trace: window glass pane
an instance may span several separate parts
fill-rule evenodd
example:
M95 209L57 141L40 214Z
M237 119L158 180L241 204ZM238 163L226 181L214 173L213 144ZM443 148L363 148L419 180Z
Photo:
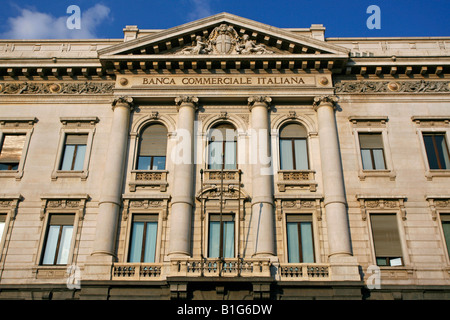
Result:
M310 263L314 262L313 236L312 235L312 227L310 222L302 222L300 225L301 234L302 256L302 262L306 263Z
M236 169L236 142L234 141L228 141L226 142L225 143L225 164L224 169Z
M391 258L390 260L389 258L390 266L401 266L402 264L402 259L400 258Z
M137 170L150 170L151 158L152 157L146 156L139 156L138 161Z
M153 158L153 163L152 170L163 170L165 169L165 165L166 157L160 156L156 156L154 157Z
M224 236L223 243L224 247L223 252L225 258L230 258L234 257L234 221L224 221L223 224L224 224L223 228Z
M49 228L45 247L43 260L43 264L54 264L56 251L57 246L58 242L59 233L61 226L57 225L50 225Z
M144 226L145 222L134 222L133 225L132 235L131 238L131 242L129 258L129 262L141 262L141 257L143 241Z
M86 145L77 145L75 159L74 158L74 163L73 170L80 171L84 170L83 169L84 161L85 157Z
M3 140L2 147L0 153L0 161L2 162L15 163L19 163L22 153L26 138L26 135L22 134L23 135L11 135L5 134Z
M209 145L209 159L208 163L210 169L218 170L222 168L222 155L223 149L222 151L223 146L223 142L221 141L211 141Z
M423 137L429 165L430 169L440 169L439 165L435 146L435 142L433 138L434 135L424 134Z
M449 255L450 257L450 221L443 221L442 224L444 235L446 243L447 249Z
M280 140L280 153L281 165L280 163L281 170L292 170L294 169L293 156L292 144L292 140Z
M215 258L219 257L220 251L220 221L210 221L209 227L209 231L208 252L208 256L212 258Z
M4 215L0 215L0 242L1 240L4 232L5 226L5 219Z
M143 262L151 263L155 262L156 245L157 233L157 222L147 222L146 239L145 245L144 260Z
M75 149L75 145L66 145L64 149L64 153L62 162L61 167L60 169L66 171L71 170L72 166Z
M445 137L442 133L442 135L436 135L436 140L439 157L441 165L441 169L450 169L449 153Z
M300 261L300 256L299 254L300 250L299 245L299 241L298 226L296 222L292 222L294 223L287 223L287 231L288 253L288 262L291 263L299 263Z
M375 169L373 167L371 154L370 149L361 149L361 153L363 168L365 170L371 170Z
M373 154L375 165L375 169L378 170L384 170L385 168L384 154L383 149L373 149Z
M73 226L63 226L60 242L58 255L57 258L57 264L67 264L70 250L71 240L72 240Z
M309 169L308 164L308 159L307 150L306 139L303 139L299 140L294 140L295 154L296 165L295 169L298 170L307 170Z

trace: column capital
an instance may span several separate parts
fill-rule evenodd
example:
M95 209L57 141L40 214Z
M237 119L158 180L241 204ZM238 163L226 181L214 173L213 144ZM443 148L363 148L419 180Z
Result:
M272 98L268 96L252 96L248 98L248 104L250 112L255 106L262 106L267 108L267 110L270 106L271 101L272 103Z
M113 98L111 103L113 111L116 107L128 107L130 110L131 112L134 108L134 105L133 98L128 96L120 96L118 97Z
M331 95L323 95L325 96L320 96L314 97L313 107L316 112L318 108L322 106L330 106L334 109L338 100L337 96Z
M175 102L177 106L177 111L179 111L179 109L182 105L192 107L196 110L198 106L198 101L199 101L198 97L194 96L190 96L185 95L181 96L177 96L179 97L175 98Z

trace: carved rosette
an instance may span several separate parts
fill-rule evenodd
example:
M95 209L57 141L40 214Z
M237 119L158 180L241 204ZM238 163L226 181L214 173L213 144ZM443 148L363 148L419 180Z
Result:
M313 105L314 110L317 111L318 108L322 106L330 106L334 108L335 108L338 101L338 99L336 96L332 95L326 95L324 96L318 96L314 98Z

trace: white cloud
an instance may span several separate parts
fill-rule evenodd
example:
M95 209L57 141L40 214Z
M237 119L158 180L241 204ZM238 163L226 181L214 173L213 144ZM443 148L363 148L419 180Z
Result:
M189 13L189 20L195 20L206 17L212 15L212 11L210 3L210 0L191 0L189 1L192 7L192 9Z
M60 17L55 17L49 14L30 9L22 9L19 16L9 18L7 22L9 30L1 35L1 38L12 39L83 39L96 38L95 30L103 21L109 17L110 9L104 5L98 4L86 10L81 9L81 29L69 29L67 26L67 20L72 14L66 14Z

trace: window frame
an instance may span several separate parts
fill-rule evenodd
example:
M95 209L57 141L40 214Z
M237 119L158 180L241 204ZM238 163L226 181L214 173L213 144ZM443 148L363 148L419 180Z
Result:
M307 127L298 121L287 121L282 124L279 128L278 133L278 144L277 142L278 148L278 165L279 171L311 171L310 147L309 145L310 143L309 135ZM305 144L307 165L308 169L299 169L295 168L296 164L295 151L295 140L304 140ZM282 169L282 154L281 150L282 140L291 141L292 151L293 169ZM297 125L303 127L306 132L306 136L301 138L282 138L281 135L283 129L287 126L292 124Z
M314 226L313 219L313 214L309 213L287 213L285 216L285 224L284 224L286 235L286 259L287 263L306 263L310 264L317 263L316 255L315 236ZM288 222L290 216L295 217L304 216L308 216L308 219L304 218L304 221L293 222L297 224L298 234L299 258L300 262L289 262L289 237L288 226L289 220ZM304 262L303 255L302 251L301 230L300 226L302 222L307 222L311 224L311 239L313 252L312 253L314 261L310 262ZM298 218L301 219L303 218Z
M0 210L0 215L5 215L5 223L3 233L0 239L0 261L2 261L4 257L4 251L6 243L10 239L15 219L17 212L19 201L23 200L23 196L19 194L9 195L0 195L0 202L2 205L2 210Z
M239 166L238 160L239 158L239 147L238 145L239 135L238 131L236 127L233 123L226 121L220 121L215 123L208 129L207 133L206 164L206 170L212 171L216 170L218 171L222 170L227 171L238 170ZM211 168L210 157L211 148L211 144L216 141L212 139L211 134L213 130L221 125L225 125L233 128L235 135L235 139L231 141L226 139L226 137L220 141L222 146L223 159L226 159L225 151L227 142L234 142L234 150L235 150L234 154L235 168L225 168L226 162L222 160L221 169L215 169Z
M86 202L91 198L86 194L75 194L70 196L50 195L43 195L41 198L42 203L40 215L41 225L41 229L38 250L35 261L37 276L38 277L41 272L45 274L47 270L58 270L62 268L64 269L76 262L78 254L79 246L76 245L80 240L86 205ZM52 214L65 215L73 215L73 228L67 264L61 265L43 265L42 263L45 250L47 233L50 225L50 218Z
M362 181L369 177L382 177L389 178L389 180L394 181L396 177L396 172L395 172L391 154L388 136L388 131L385 125L386 119L376 120L377 124L379 122L378 126L371 127L364 121L370 121L365 119L361 119L362 123L358 124L359 119L351 118L354 122L354 126L352 130L354 137L356 154L358 165L358 178ZM383 155L384 157L385 169L364 169L362 158L362 150L360 142L360 134L381 134L381 136L383 147Z
M22 118L0 118L0 148L2 148L3 140L5 135L26 135L25 140L17 170L0 170L0 178L11 178L13 177L17 180L21 180L22 176L23 178L25 164L27 159L29 149L32 135L34 131L34 125L37 121L37 118Z
M430 166L429 156L427 150L424 136L426 135L430 135L433 137L434 143L435 141L434 137L437 135L441 135L445 138L444 139L445 142L447 155L450 159L449 144L448 140L449 141L447 132L443 131L439 131L421 130L421 137L423 145L425 149L425 154L427 166L427 168L430 172L433 171L450 171L450 166L447 168L442 168L432 169ZM438 163L440 162L438 158ZM436 146L433 147L436 148Z
M60 178L72 178L74 177L79 178L83 181L87 179L89 174L89 168L93 141L96 130L95 125L99 120L97 117L86 117L84 118L59 118L62 124L56 155L51 178L54 181ZM61 170L60 168L63 159L66 143L66 137L72 134L87 134L87 139L85 155L82 170Z
M410 263L409 261L409 257L407 253L407 245L405 237L405 232L404 227L402 222L401 213L394 209L392 210L368 210L366 222L367 221L371 255L373 264L381 268L388 268L401 269L407 268ZM397 266L393 266L387 265L385 266L377 264L377 257L375 249L375 244L374 240L372 223L371 218L372 215L378 215L390 215L395 216L396 221L397 225L397 230L399 239L399 243L401 252L402 265ZM380 258L385 258L384 256Z
M139 131L139 132L136 136L135 158L133 162L133 171L140 171L142 172L147 171L145 172L152 171L167 171L168 162L167 164L168 156L168 138L167 136L166 143L166 150L164 158L165 158L164 169L149 169L150 170L142 169L138 169L139 160L140 156L141 142L140 140L144 131L150 127L154 125L158 125L163 126L166 130L168 136L169 132L168 129L165 124L158 121L150 121L152 122L145 123ZM150 167L152 168L153 162L155 157L161 157L159 156L151 155L153 156L147 156L151 158L151 162Z
M222 258L227 259L235 259L238 255L237 249L238 233L238 227L239 223L236 213L229 211L223 212L221 216L231 216L233 223L233 253L233 257L210 257L210 236L211 216L220 216L220 212L212 211L208 213L207 218L206 231L205 229L206 244L204 249L205 251L205 256L209 259L218 259ZM220 239L224 238L223 237L223 220L221 225L219 225L220 234L219 235ZM223 247L221 248L219 243L219 255L220 255L221 250L223 254ZM223 240L221 244L223 245Z
M160 227L159 218L159 214L134 213L131 217L130 229L126 260L129 263L140 263L144 264L151 263L156 263L158 248L158 239ZM156 222L157 226L156 232L154 262L147 262L143 261L144 259L145 240L148 229L148 222ZM131 262L131 247L133 243L132 238L134 231L135 222L144 222L144 228L143 237L141 245L140 261L136 262L137 261ZM134 221L136 216L141 216L150 217L148 221Z
M425 144L423 137L423 133L441 133L445 134L445 137L448 151L450 152L450 127L449 123L450 119L449 117L441 116L412 116L411 120L415 123L417 136L420 150L422 155L422 159L424 167L424 174L428 181L432 181L434 177L450 177L450 169L430 169Z

